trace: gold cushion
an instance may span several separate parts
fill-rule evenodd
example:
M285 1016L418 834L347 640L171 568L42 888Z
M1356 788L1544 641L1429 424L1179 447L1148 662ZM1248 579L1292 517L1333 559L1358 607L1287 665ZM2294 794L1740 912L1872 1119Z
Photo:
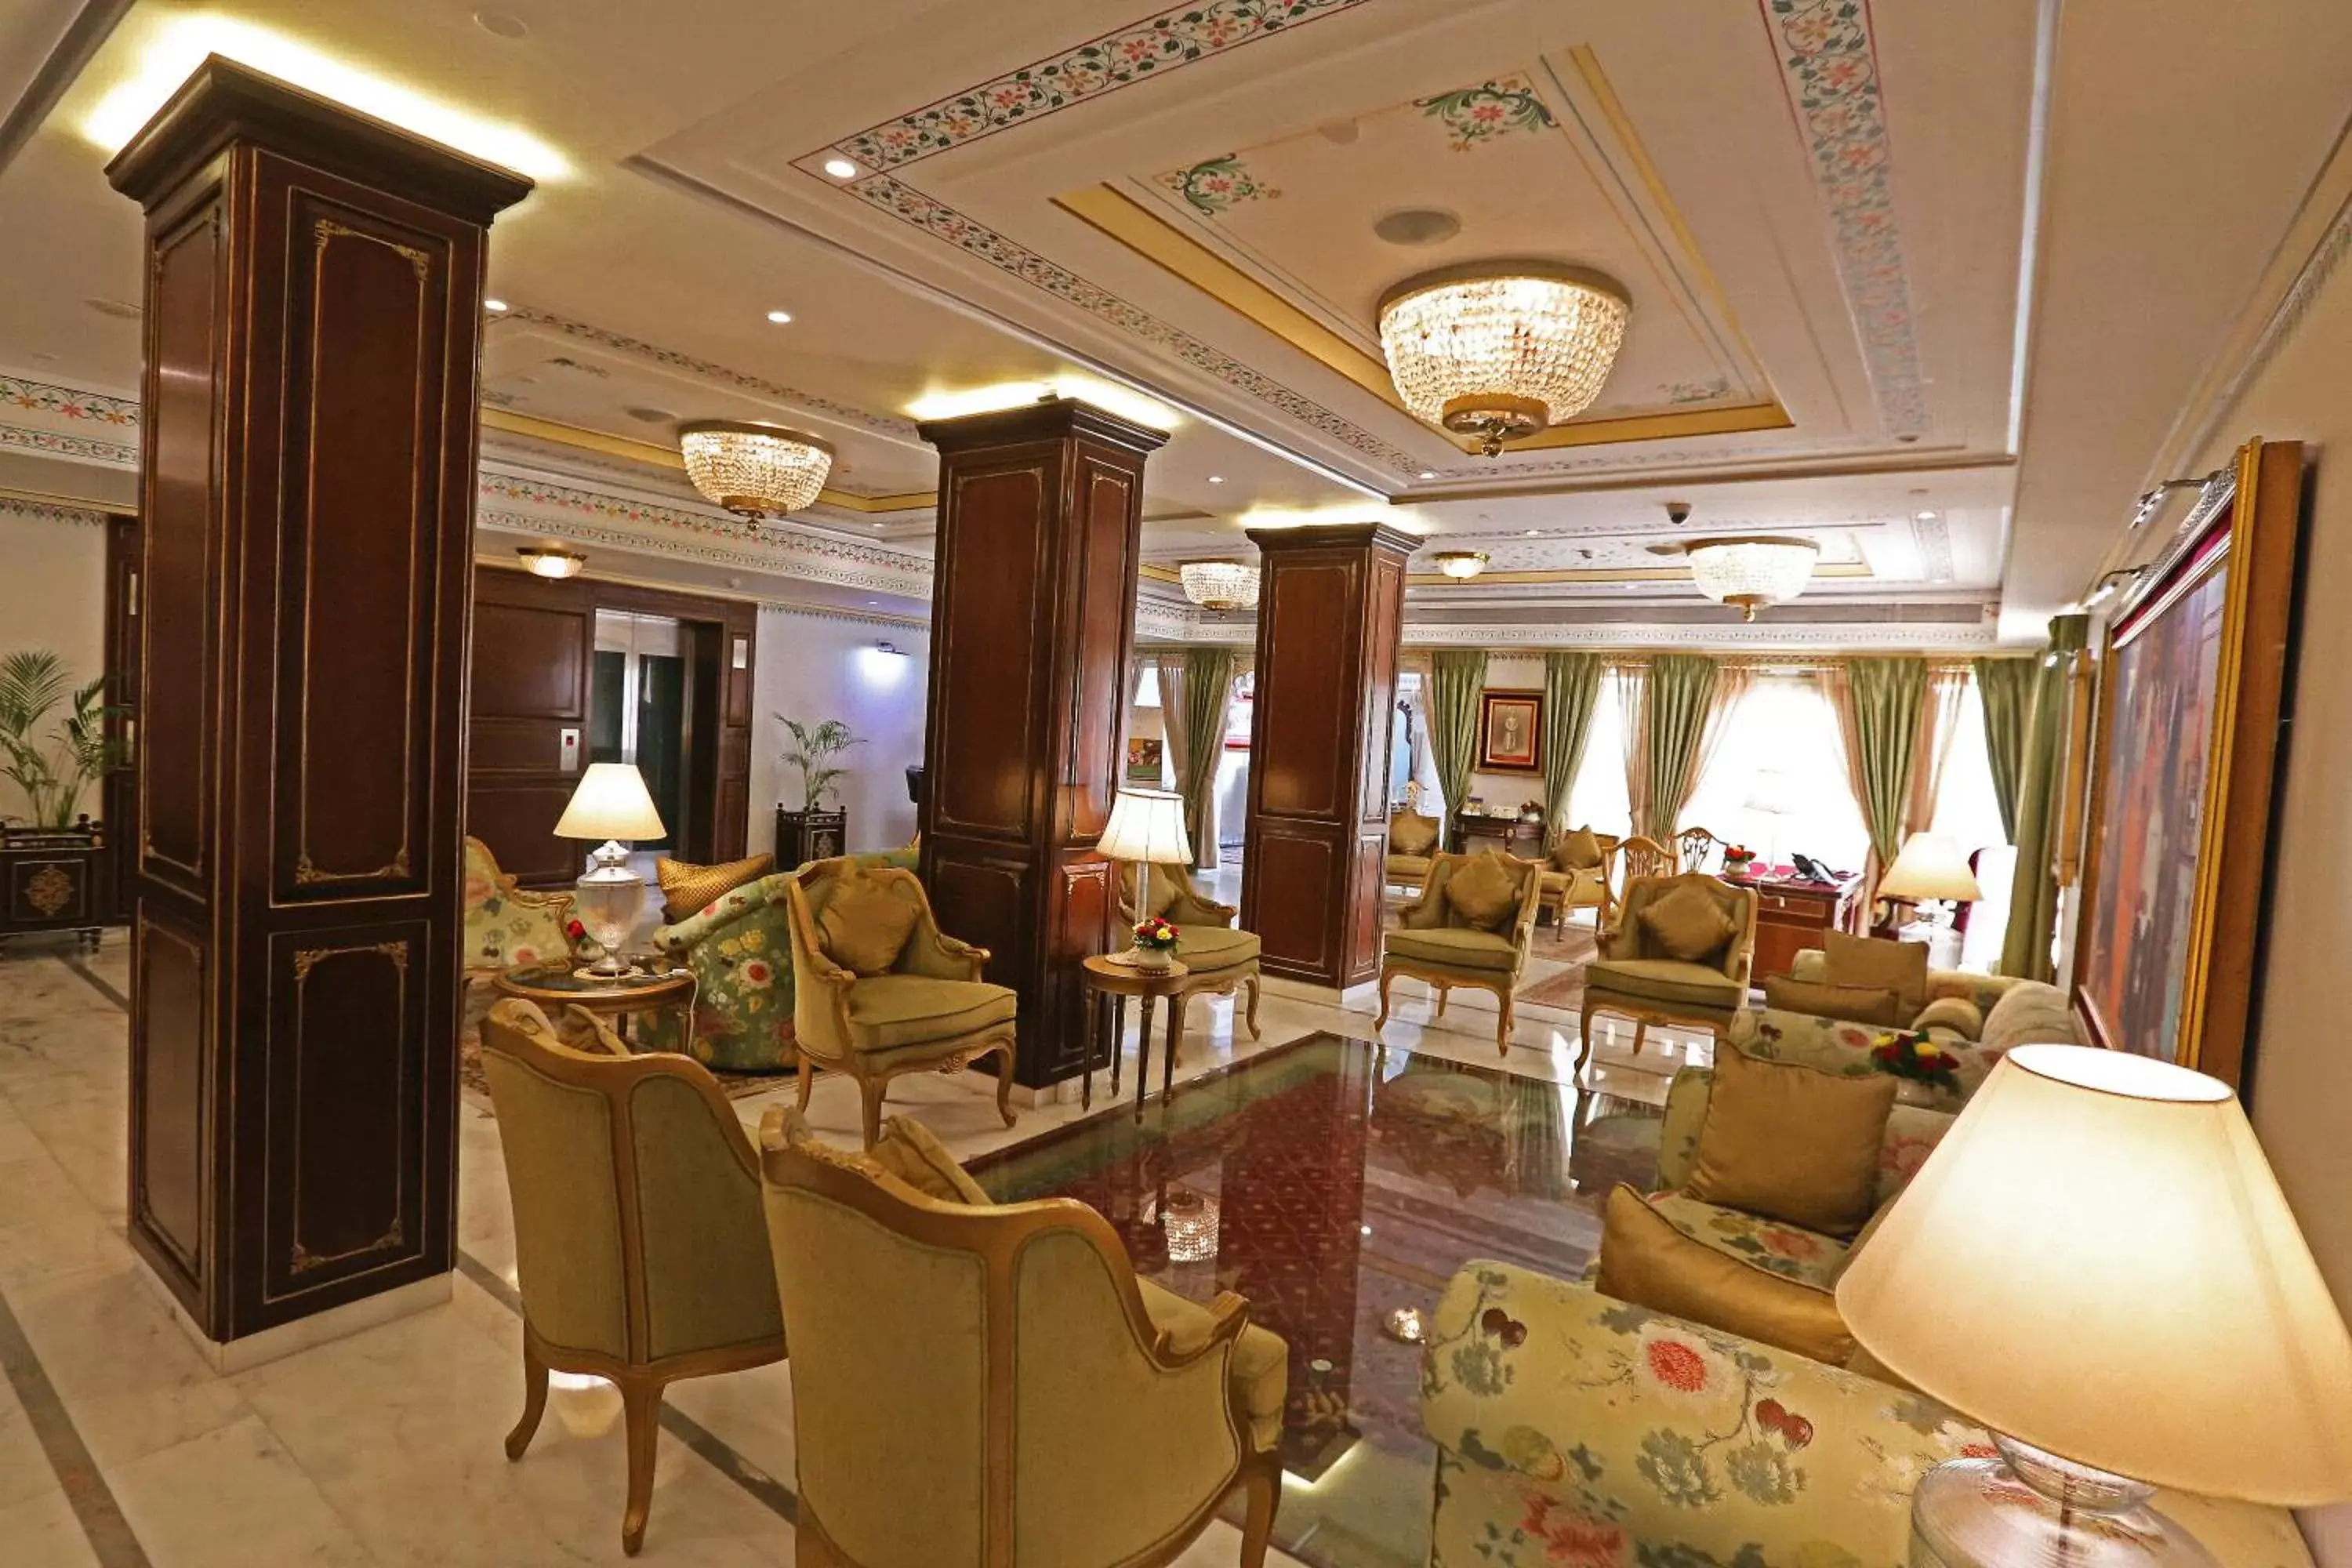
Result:
M1287 1346L1280 1337L1255 1322L1245 1323L1237 1338L1227 1373L1228 1387L1247 1416L1253 1443L1259 1452L1270 1451L1279 1439L1287 1381ZM1155 1327L1168 1334L1168 1349L1179 1355L1196 1351L1206 1343L1215 1321L1205 1308L1140 1277L1136 1280L1147 1313Z
M1500 933L1461 928L1436 927L1422 929L1392 929L1385 933L1385 952L1390 957L1441 966L1507 973L1513 970L1519 956L1515 942Z
M1975 1003L1964 997L1941 997L1931 1001L1909 1021L1910 1027L1924 1030L1935 1026L1950 1029L1973 1041L1979 1039L1983 1031L1984 1014Z
M1800 1065L1757 1060L1728 1046L1717 1051L1707 1110L1700 1130L1694 1170L1685 1189L1691 1197L1841 1237L1850 1237L1861 1229L1874 1207L1882 1142L1898 1086L1890 1074L1844 1079Z
M1901 996L1893 989L1803 981L1780 976L1767 977L1763 985L1767 1007L1814 1016L1893 1027L1902 1026L1908 1020L1900 1012Z
M926 1125L911 1118L902 1116L887 1119L868 1156L877 1165L926 1196L950 1203L988 1207L992 1201Z
M1602 1294L1834 1364L1843 1364L1856 1348L1828 1290L1770 1272L1686 1236L1652 1208L1633 1188L1620 1183L1606 1199L1597 1285Z
M908 974L884 974L860 980L848 989L847 1005L854 1043L862 1051L873 1052L950 1039L1014 1019L1017 997L1011 989L988 983L938 979Z
M1906 1017L1915 1016L1927 1005L1928 953L1926 944L1858 936L1832 929L1825 932L1823 979L1832 984L1883 987L1896 992Z
M1586 870L1600 867L1603 860L1603 852L1597 836L1588 827L1580 827L1563 836L1555 846L1552 858L1555 868L1564 871Z
M674 924L708 907L728 892L772 872L773 855L764 853L732 862L701 865L663 857L656 859L656 878L666 901L667 921Z
M1258 958L1262 946L1258 934L1230 927L1196 924L1177 924L1176 958L1195 973L1218 970Z
M1734 922L1722 905L1695 885L1686 883L1643 906L1639 916L1643 927L1669 957L1687 963L1707 963L1717 960L1734 931Z
M900 898L880 882L858 874L844 879L824 907L818 921L822 944L828 958L863 978L889 973L920 916L913 902Z
M1689 1004L1724 1011L1736 1009L1746 1000L1743 987L1712 965L1671 959L1594 959L1585 966L1588 989L1669 1003Z
M1473 928L1490 931L1504 923L1516 911L1521 890L1520 881L1494 852L1487 850L1453 871L1444 885L1444 898L1450 910Z
M1389 837L1391 850L1410 857L1426 857L1438 843L1441 826L1437 819L1414 812L1398 812L1391 816Z

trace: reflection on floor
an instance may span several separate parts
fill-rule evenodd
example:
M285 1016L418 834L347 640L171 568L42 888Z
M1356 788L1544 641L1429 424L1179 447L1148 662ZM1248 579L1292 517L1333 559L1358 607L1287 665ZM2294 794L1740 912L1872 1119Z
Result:
M523 1462L509 1465L499 1447L520 1398L513 1248L495 1118L470 1098L460 1115L459 1270L451 1304L237 1374L216 1377L179 1334L124 1242L126 946L115 933L88 963L28 940L0 954L0 1537L12 1565L488 1564L616 1562L624 1467L615 1394L600 1383L557 1389L541 1436ZM1263 1062L1233 1080L1272 1084L1307 1063L1332 1119L1361 1097L1359 1237L1342 1253L1357 1279L1352 1322L1337 1322L1269 1239L1248 1285L1319 1335L1293 1381L1323 1428L1298 1427L1302 1474L1288 1487L1276 1540L1307 1563L1402 1563L1426 1528L1430 1473L1410 1429L1411 1353L1378 1339L1377 1315L1425 1291L1459 1258L1486 1247L1570 1272L1593 1232L1580 1199L1615 1176L1578 1152L1579 1138L1601 1153L1602 1097L1654 1106L1675 1068L1706 1053L1705 1042L1654 1030L1638 1058L1627 1056L1630 1033L1602 1035L1581 1096L1559 1089L1573 1063L1574 1016L1523 1006L1507 1053L1497 1058L1491 1001L1461 994L1437 1024L1419 986L1400 983L1385 1056L1328 1037L1370 1037L1374 1002L1352 993L1339 1005L1270 990L1260 1011L1265 1044L1235 1039L1230 1001L1195 1002L1173 1126L1237 1093L1203 1079L1238 1062ZM789 1363L672 1388L644 1562L680 1564L772 1564L790 1561L793 1460ZM923 1075L894 1085L892 1110L919 1116L967 1159L1087 1121L1074 1099L1027 1110L1008 1131L978 1079ZM1534 1107L1568 1142L1569 1204L1549 1206L1537 1191L1558 1179L1558 1155L1521 1124L1516 1145L1462 1114L1457 1089ZM859 1112L851 1085L820 1081L811 1117L827 1137L854 1142ZM1221 1523L1185 1557L1187 1565L1234 1562L1236 1533ZM1098 1102L1083 1139L1134 1125L1129 1108ZM1197 1263L1169 1256L1160 1266L1180 1289ZM1013 1180L1035 1152L1008 1156L990 1179ZM783 1089L735 1102L751 1123ZM1271 1183L1293 1182L1285 1156L1265 1153ZM1171 1203L1157 1231L1181 1232L1185 1205ZM1344 1224L1345 1206L1323 1212L1321 1233ZM1140 1207L1121 1221L1139 1240Z

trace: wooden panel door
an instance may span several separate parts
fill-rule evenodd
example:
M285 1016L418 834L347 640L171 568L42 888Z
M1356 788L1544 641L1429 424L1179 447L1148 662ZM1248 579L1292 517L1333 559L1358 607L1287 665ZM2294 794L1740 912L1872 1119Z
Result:
M588 723L595 606L593 587L583 579L550 580L521 572L478 567L474 574L474 620L468 721L467 833L486 843L500 868L527 885L567 885L580 874L583 847L552 835L583 768Z

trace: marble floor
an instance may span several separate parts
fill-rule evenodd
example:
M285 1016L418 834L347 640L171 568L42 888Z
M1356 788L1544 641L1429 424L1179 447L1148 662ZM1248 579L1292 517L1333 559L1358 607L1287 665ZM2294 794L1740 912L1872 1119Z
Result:
M520 1403L513 1247L496 1118L471 1098L460 1111L459 1268L448 1303L246 1371L217 1375L182 1333L125 1242L126 946L118 931L93 956L23 939L0 954L0 1561L14 1568L327 1564L527 1564L617 1562L624 1469L617 1394L596 1381L557 1389L537 1440L521 1463L509 1464L499 1445ZM642 1562L681 1565L781 1563L793 1558L790 1363L672 1386L660 1445L651 1524ZM1574 1067L1574 1016L1525 1006L1499 1058L1491 1001L1460 993L1441 1020L1416 983L1400 982L1386 1044L1538 1080L1565 1081ZM1370 1037L1375 998L1292 993L1271 983L1260 1009L1262 1042L1236 1037L1230 1001L1195 1003L1180 1082L1318 1032ZM1024 1110L1010 1131L998 1122L987 1085L961 1075L901 1079L891 1110L919 1116L966 1157L1024 1142L1084 1115L1074 1098ZM1654 1032L1637 1058L1625 1034L1599 1038L1585 1087L1654 1104L1675 1066L1706 1051L1704 1041ZM852 1085L824 1079L814 1092L812 1119L826 1136L853 1144L858 1114ZM1183 1559L1185 1565L1233 1563L1238 1536L1220 1522ZM1312 1541L1276 1531L1301 1557L1276 1554L1282 1564L1328 1561ZM735 1101L749 1124L783 1090Z

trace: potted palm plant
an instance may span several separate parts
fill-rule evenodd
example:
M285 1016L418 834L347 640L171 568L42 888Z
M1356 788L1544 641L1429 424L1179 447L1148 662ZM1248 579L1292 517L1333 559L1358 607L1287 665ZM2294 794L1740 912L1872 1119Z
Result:
M107 879L101 875L102 833L78 807L89 787L127 762L123 742L107 733L108 721L121 710L100 702L103 678L75 687L60 657L47 649L27 649L0 658L0 776L14 785L23 803L22 814L0 815L0 884L8 889L7 906L0 910L0 933L79 927L94 937Z
M838 808L825 810L825 800L848 771L835 760L853 746L863 742L842 720L827 719L805 722L776 714L793 742L781 760L800 773L802 800L797 811L780 801L776 808L776 861L780 868L842 855L846 849L845 812Z

